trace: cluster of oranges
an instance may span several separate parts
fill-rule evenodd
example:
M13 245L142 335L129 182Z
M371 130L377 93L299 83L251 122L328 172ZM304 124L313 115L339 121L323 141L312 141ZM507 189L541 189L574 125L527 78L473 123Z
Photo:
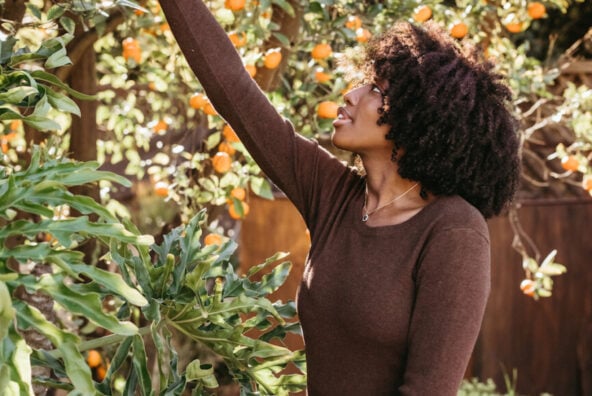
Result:
M544 18L546 15L546 8L544 4L537 1L528 3L526 11L528 17L534 20ZM455 21L450 27L449 31L451 36L457 39L463 39L469 32L469 27L464 21ZM432 18L433 14L432 8L426 5L422 5L416 9L413 15L413 19L417 22L422 23L427 21ZM526 24L524 20L514 19L504 24L504 26L509 33L519 33L523 31Z
M104 361L100 353L97 350L93 349L87 352L86 361L88 365L92 370L98 381L102 381L105 377L107 372L108 366Z
M207 115L213 116L218 114L208 98L204 94L200 93L195 93L190 97L189 102L190 107L194 109L203 111Z
M363 43L367 42L372 36L372 35L368 29L364 28L361 20L358 16L354 15L350 15L347 19L345 23L345 27L355 32L355 37L357 42Z
M582 166L581 159L576 155L570 154L572 155L565 155L561 160L561 165L564 170L570 172L581 172L586 170L588 166ZM592 195L592 173L585 173L582 179L581 185L583 189Z

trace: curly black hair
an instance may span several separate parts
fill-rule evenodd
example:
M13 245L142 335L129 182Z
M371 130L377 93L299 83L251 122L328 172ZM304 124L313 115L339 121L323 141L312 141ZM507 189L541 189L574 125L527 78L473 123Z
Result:
M364 62L366 79L389 82L385 94L385 104L379 111L379 123L392 126L386 138L395 141L394 156L399 148L404 153L397 158L401 177L421 182L422 189L436 195L459 195L478 209L485 218L499 214L512 199L516 191L520 175L519 140L516 121L510 110L511 91L504 83L502 76L494 71L494 64L480 58L475 47L462 47L435 24L415 25L401 21L382 35L372 40L367 49Z

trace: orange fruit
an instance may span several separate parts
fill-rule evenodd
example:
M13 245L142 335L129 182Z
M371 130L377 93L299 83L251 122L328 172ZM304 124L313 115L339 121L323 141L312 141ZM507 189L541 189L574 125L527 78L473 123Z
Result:
M169 184L165 181L159 181L155 183L154 188L154 194L160 197L167 197L169 194Z
M570 156L566 156L561 159L561 166L567 171L577 171L579 167L579 160L573 155L568 155Z
M236 150L232 145L227 142L221 142L218 147L218 151L220 152L224 152L230 155L231 156L235 154Z
M89 367L94 368L100 366L102 362L102 358L100 353L96 350L92 349L87 352L87 355L86 360Z
M225 8L229 9L233 11L239 11L243 9L244 9L246 2L245 0L226 0L225 3Z
M100 381L103 381L105 377L107 372L107 368L105 366L101 365L102 366L97 367L96 372L97 379Z
M204 244L205 246L214 245L221 245L223 241L223 237L220 235L215 233L211 233L207 235L206 235L204 239Z
M315 45L316 46L312 49L311 54L312 58L316 60L320 60L328 58L332 53L332 49L330 45L326 43L322 43Z
M139 42L137 39L129 37L123 40L122 44L123 50L122 54L125 60L133 59L136 63L140 63L141 59L141 50Z
M155 133L159 133L168 129L168 124L167 122L163 120L159 120L155 125L153 128L153 130Z
M505 27L509 32L514 33L518 33L522 32L523 27L521 22L511 22L507 24L506 23Z
M323 101L318 105L317 110L317 115L321 118L329 119L336 118L337 116L337 111L339 107L338 104L332 101Z
M230 40L236 48L238 48L244 46L247 42L247 40L245 32L241 32L240 34L236 32L229 32L228 36Z
M349 15L345 23L345 26L349 29L354 31L362 27L362 23L361 19L357 16L353 15Z
M520 288L524 294L530 296L534 296L536 288L536 286L535 282L529 279L525 279L520 283Z
M201 109L205 106L208 101L208 99L203 94L199 93L194 93L190 98L189 103L192 108L197 109Z
M224 137L227 142L232 143L240 142L239 138L232 128L227 124L223 127L222 133Z
M238 220L243 218L247 216L250 210L250 209L249 205L245 202L241 202L242 208L242 215L240 214L235 205L236 204L229 205L228 211L231 218Z
M9 127L10 131L15 131L19 129L22 124L22 121L17 119L11 120Z
M321 69L317 69L315 72L315 80L320 83L326 83L330 81L331 81L332 77L330 74L326 73Z
M432 11L430 7L425 5L418 8L417 8L413 16L413 19L417 22L424 22L428 20L432 17Z
M256 66L251 64L249 64L245 66L245 67L250 76L253 78L256 76L257 72Z
M218 114L217 112L209 100L204 104L202 110L206 115L214 116Z
M231 167L232 160L229 154L225 152L217 152L212 158L212 164L216 172L221 173L225 173L229 171Z
M588 174L586 175L585 175L582 181L582 188L587 191L592 193L592 174Z
M450 30L450 32L451 36L455 38L460 39L464 38L468 33L468 27L465 23L461 22L457 22L459 23L454 24Z
M246 197L246 191L244 188L240 187L236 187L231 190L230 195L231 198L235 198L239 200L240 201L244 201Z
M282 59L282 55L280 49L278 48L274 48L276 49L271 49L266 52L264 56L264 66L269 69L274 69L278 67L279 66Z
M546 9L545 5L539 2L532 2L528 4L527 9L528 15L533 19L539 19L543 18L546 14Z
M368 42L372 35L369 30L368 30L364 28L361 28L356 30L356 41L360 43L363 43Z

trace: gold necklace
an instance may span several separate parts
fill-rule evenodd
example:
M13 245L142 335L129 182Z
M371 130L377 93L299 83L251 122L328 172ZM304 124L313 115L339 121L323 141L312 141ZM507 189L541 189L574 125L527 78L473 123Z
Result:
M363 210L364 213L361 220L365 223L369 218L369 216L382 209L392 204L402 198L407 194L413 190L418 184L419 183L415 183L414 185L409 188L409 189L397 196L393 199L387 203L369 212L367 210L367 204L368 190L366 185Z

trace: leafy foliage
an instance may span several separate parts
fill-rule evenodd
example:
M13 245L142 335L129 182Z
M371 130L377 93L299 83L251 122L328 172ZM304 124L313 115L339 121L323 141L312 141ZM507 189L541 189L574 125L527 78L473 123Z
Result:
M171 230L157 246L151 236L141 235L132 224L122 224L101 206L87 197L71 194L66 187L95 182L103 178L123 183L129 183L120 176L96 170L97 164L49 158L46 151L36 149L27 170L3 169L0 181L0 217L4 219L0 228L0 292L2 299L0 310L0 385L11 394L31 394L34 383L73 391L79 394L180 394L190 385L196 394L218 386L212 366L194 361L186 367L179 367L172 340L176 331L208 347L224 359L233 376L242 386L243 394L286 394L290 390L302 389L305 383L303 374L276 376L290 361L303 368L304 355L270 343L273 338L282 339L288 331L299 332L293 303L270 302L266 297L284 283L291 265L287 262L277 265L258 281L251 277L286 256L277 254L244 276L238 276L229 260L237 245L231 239L222 245L202 246L202 227L206 213L200 212L185 225ZM108 265L115 265L118 271L110 271L85 264L82 253L73 250L91 238L98 238L107 250L101 261ZM110 360L104 377L99 380L85 361L84 350L110 348L118 344L118 349ZM48 295L57 305L50 312L62 320L56 320L23 297L23 287L26 295ZM53 347L50 351L31 348L23 335L32 330L48 339ZM148 368L146 349L148 341L158 349L158 381L152 382L153 373ZM85 341L84 326L87 322L112 334ZM34 381L30 372L35 365L51 369L47 377ZM65 207L75 209L84 214L78 217L63 217ZM15 220L22 213L34 213L36 220ZM114 388L118 378L128 378L123 389ZM246 334L255 328L263 335L256 340ZM47 265L48 271L40 276L34 269ZM90 214L98 216L98 220L90 220Z

